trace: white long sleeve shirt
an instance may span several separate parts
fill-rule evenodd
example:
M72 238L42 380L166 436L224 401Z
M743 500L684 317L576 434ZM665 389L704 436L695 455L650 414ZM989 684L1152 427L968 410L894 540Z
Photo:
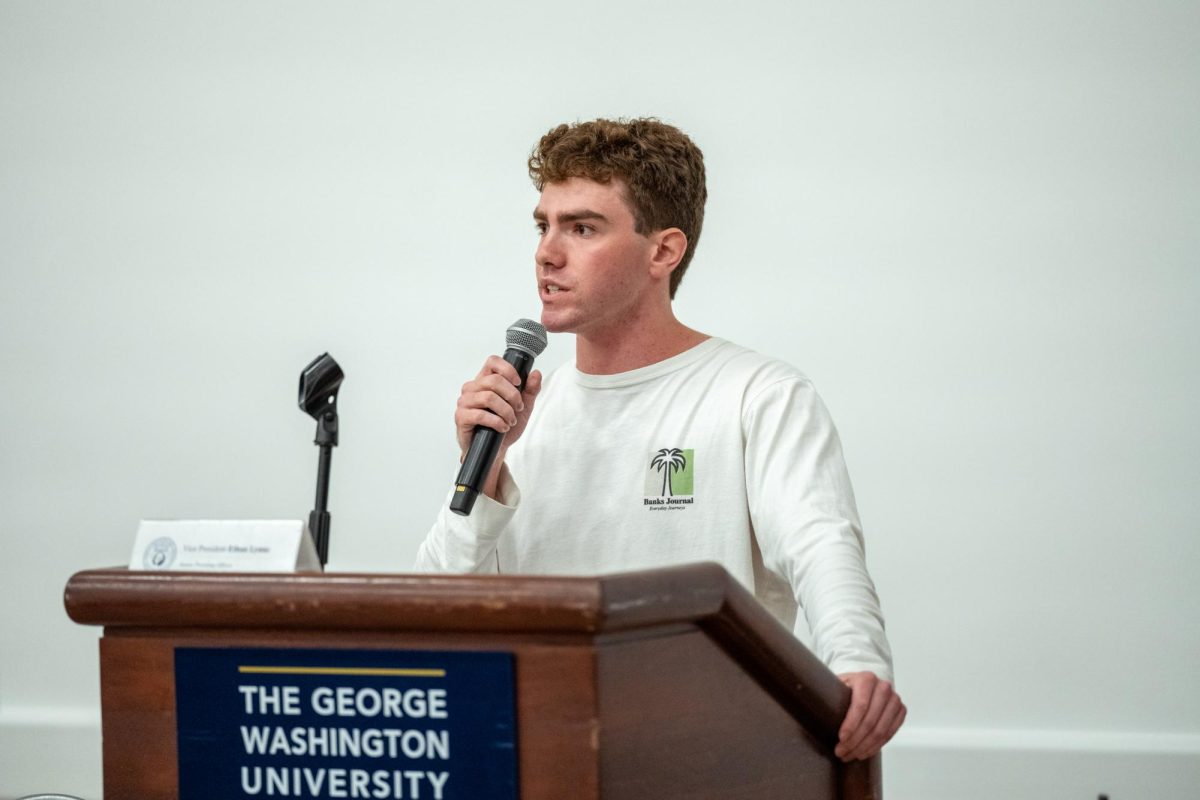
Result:
M794 367L714 337L677 356L643 368L612 375L585 375L569 363L547 376L523 437L509 450L500 483L500 502L480 495L470 516L460 517L443 508L417 554L418 571L591 575L708 560L720 563L837 673L868 671L892 681L891 654L876 593L865 565L861 528L838 437L829 414L807 378Z

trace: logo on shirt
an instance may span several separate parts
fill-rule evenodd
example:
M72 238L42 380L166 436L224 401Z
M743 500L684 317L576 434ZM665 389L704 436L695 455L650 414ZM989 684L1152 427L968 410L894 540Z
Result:
M695 464L694 449L663 448L656 451L649 460L646 472L644 505L652 510L681 509L693 503Z

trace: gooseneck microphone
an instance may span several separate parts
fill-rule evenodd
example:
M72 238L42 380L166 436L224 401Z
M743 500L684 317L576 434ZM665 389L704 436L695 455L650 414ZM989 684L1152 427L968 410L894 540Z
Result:
M469 515L497 456L504 434L485 426L479 425L474 428L471 442L458 474L455 488L450 504L450 511L463 516ZM519 391L524 392L526 379L532 367L534 358L542 353L547 344L546 330L541 324L527 319L520 319L506 330L506 351L503 358L516 369L520 379Z

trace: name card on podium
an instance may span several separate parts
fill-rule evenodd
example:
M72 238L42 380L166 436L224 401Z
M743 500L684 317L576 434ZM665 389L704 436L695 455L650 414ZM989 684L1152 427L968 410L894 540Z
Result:
M129 564L129 570L243 572L275 572L322 571L314 546L304 521L296 520L141 520Z

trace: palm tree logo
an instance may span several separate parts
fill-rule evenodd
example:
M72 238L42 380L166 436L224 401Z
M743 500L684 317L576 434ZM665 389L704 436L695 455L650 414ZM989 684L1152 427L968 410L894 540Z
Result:
M673 496L671 481L671 474L686 468L687 460L682 450L675 448L665 448L658 451L651 462L652 467L663 473L663 485L662 496Z

